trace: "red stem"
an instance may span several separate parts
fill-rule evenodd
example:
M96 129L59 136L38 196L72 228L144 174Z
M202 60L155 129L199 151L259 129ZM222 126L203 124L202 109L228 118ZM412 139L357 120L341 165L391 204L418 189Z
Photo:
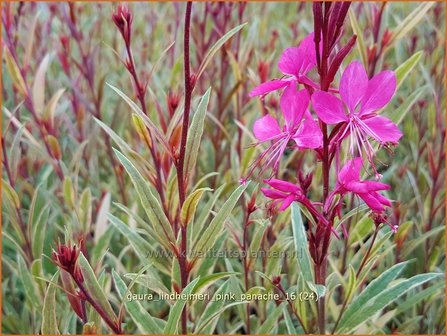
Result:
M176 166L178 181L180 208L183 206L186 196L186 183L184 175L184 164L187 138L188 132L190 108L192 95L192 87L190 71L190 52L189 48L190 38L190 24L191 18L192 2L187 2L186 7L184 27L184 66L185 88L185 96L182 129L180 151ZM181 286L182 290L188 285L189 270L187 256L187 231L185 226L181 222L181 244L178 258L181 276ZM187 312L187 305L184 306L181 318L182 334L187 334L187 321L188 317Z

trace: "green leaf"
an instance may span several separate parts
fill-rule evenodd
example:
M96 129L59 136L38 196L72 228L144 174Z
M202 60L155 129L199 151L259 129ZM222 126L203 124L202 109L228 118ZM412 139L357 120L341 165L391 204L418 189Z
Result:
M397 68L395 72L396 72L397 84L397 88L399 88L402 83L416 65L417 65L421 58L423 53L422 51L419 51L414 54Z
M59 270L53 276L50 281L47 288L43 304L42 319L41 331L43 335L51 335L60 334L57 326L56 307L56 291L57 287L55 284L57 283L59 275Z
M351 305L349 305L344 314L341 320L337 331L342 329L341 328L345 321L349 321L352 317L357 315L358 311L371 299L380 294L388 284L396 278L401 273L408 263L407 261L395 265L384 272L378 278L374 279L362 293L355 298Z
M428 11L434 4L434 2L423 2L409 14L394 30L392 34L390 45L391 45L402 38L418 24L425 16Z
M26 96L27 94L27 90L26 85L19 68L16 63L8 48L4 46L3 51L3 55L5 59L7 69L14 85L19 91L22 95Z
M353 331L358 326L366 321L379 311L383 309L407 292L415 287L442 275L441 273L427 273L416 275L409 279L404 280L389 288L385 289L387 282L380 282L382 286L382 290L377 295L368 298L367 302L352 314L352 313L348 315L348 309L341 320L337 332L342 333L347 333Z
M178 326L181 314L185 305L186 305L187 300L179 299L170 310L169 315L168 321L163 331L163 334L173 334L177 333ZM200 279L200 276L187 285L182 292L181 295L188 297L192 292Z
M200 334L205 327L206 327L217 318L226 310L234 306L237 306L243 304L248 304L251 302L247 301L236 301L228 304L220 308L216 311L210 316L208 318L208 315L206 316L207 318L196 332L196 333Z
M65 89L59 89L59 90L55 92L45 107L44 111L43 112L43 119L48 122L52 127L54 124L54 118L56 110L57 105L60 99L65 91Z
M361 29L357 20L355 12L354 12L352 7L351 7L348 13L351 25L353 32L357 37L356 43L359 53L361 57L362 63L364 67L367 67L368 63L367 56L363 34L363 32Z
M159 295L162 294L170 294L170 292L162 282L162 281L158 279L155 275L149 274L145 274L139 275L137 278L137 274L134 273L124 274L125 277L130 279L143 286L155 292Z
M196 190L187 197L184 204L183 205L181 211L181 221L182 225L186 227L195 215L198 204L201 199L204 192L206 191L210 191L213 189L207 188L201 188Z
M33 307L39 308L41 304L41 297L38 292L37 287L31 275L30 271L26 265L24 260L21 255L18 255L18 269L21 280L25 289L26 297Z
M192 251L195 251L194 255L204 255L213 247L219 236L223 228L223 224L225 220L229 217L231 212L235 206L237 202L249 184L249 182L244 185L240 185L231 195L218 212L202 235L198 236L194 242Z
M356 273L352 265L349 265L349 274L347 287L346 294L347 302L350 302L357 286L356 275Z
M39 117L42 117L45 104L45 78L47 70L49 63L49 55L47 54L43 59L40 64L35 75L35 77L32 89L32 95L34 107L36 112Z
M151 245L144 239L133 229L127 225L118 218L111 214L108 214L108 218L112 224L120 231L122 235L126 237L138 256L142 262L147 262L147 258L149 251L153 250Z
M72 181L70 177L66 177L64 181L63 186L64 199L66 204L69 208L69 209L73 209L75 205L75 192L74 190Z
M114 280L115 286L119 294L120 299L124 301L127 310L130 316L138 328L141 333L146 334L161 334L162 332L155 320L146 310L139 301L130 301L124 296L127 290L127 286L118 274L112 269L112 276Z
M302 272L305 282L314 282L314 279L312 269L312 262L308 250L308 244L304 224L302 218L300 209L297 203L293 202L291 207L292 227L298 264L300 272Z
M118 320L103 290L98 282L97 278L92 268L87 260L81 252L78 260L78 264L84 279L83 283L86 289L94 300L103 308L105 312L111 320L116 321Z
M205 276L201 277L196 286L194 289L193 293L199 293L204 291L204 290L215 282L219 280L229 276L238 274L239 273L231 272L218 272L220 273L215 273Z
M243 23L243 24L237 26L229 31L224 35L210 48L208 52L205 56L197 72L197 79L199 79L206 67L208 65L212 58L216 53L229 39L243 28L247 23Z
M168 219L165 214L157 198L153 194L148 184L133 164L122 153L115 149L113 150L129 175L140 199L142 205L150 221L154 227L155 232L162 232L167 239L158 240L169 248L169 242L175 242L175 237Z
M196 237L200 235L204 229L206 222L212 211L211 210L215 205L224 189L226 185L224 184L212 193L212 195L208 201L204 206L199 208L199 214L195 221L192 229L192 233L191 233L193 237Z
M297 334L297 332L294 326L291 318L289 313L287 309L287 306L283 306L283 314L287 329L287 331L289 335L293 335Z
M21 140L22 142L22 137L25 131L26 130L24 125L23 125L18 128L18 129L11 144L11 148L9 154L9 168L11 172L12 178L14 180L16 180L18 172L19 172L19 165L20 161L22 158L22 152L20 148Z
M203 132L208 103L209 103L211 89L208 89L203 96L194 115L190 126L188 132L188 136L186 146L186 152L184 168L186 170L184 175L187 177L192 172L193 172L196 165L197 158L199 151L202 136Z
M267 318L264 322L259 328L257 332L257 334L265 335L266 334L270 334L270 333L274 327L274 326L278 324L278 320L282 313L283 308L285 305L285 303L283 303L278 306L271 312L270 311Z
M156 138L164 148L166 152L172 155L169 144L153 122L151 121L149 117L142 112L138 105L134 103L131 99L120 90L112 85L108 83L106 83L109 87L117 93L131 108L137 115L139 115L151 132Z
M34 258L40 258L43 252L43 248L45 239L46 227L50 212L50 208L47 204L41 211L39 215L32 228L32 250Z
M403 302L399 304L396 310L396 315L401 313L409 309L415 308L419 302L428 298L433 295L437 294L436 297L440 297L445 294L441 291L445 286L445 282L438 282L429 287L416 292L414 295L409 295L407 299Z
M214 330L218 320L216 319L207 322L208 318L209 316L213 316L216 312L224 306L226 300L217 300L218 296L227 293L228 288L229 284L229 280L227 280L218 288L212 298L208 303L205 308L203 312L199 317L194 330L194 334L212 334ZM208 325L205 325L206 321Z

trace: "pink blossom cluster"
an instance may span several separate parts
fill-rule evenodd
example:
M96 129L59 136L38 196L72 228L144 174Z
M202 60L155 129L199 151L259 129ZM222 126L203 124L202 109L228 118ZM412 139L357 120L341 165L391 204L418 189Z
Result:
M376 168L375 161L376 152L381 147L389 147L397 144L402 135L398 127L389 119L380 115L380 111L389 103L396 91L396 76L393 71L387 70L379 73L369 79L365 69L360 62L354 61L347 66L341 76L338 88L331 88L327 91L320 90L320 86L312 80L309 74L316 67L317 61L313 32L303 40L298 47L288 48L283 52L278 64L279 70L285 75L281 78L262 83L250 92L250 97L263 96L271 92L282 89L280 104L281 113L275 115L267 114L254 122L253 131L258 144L269 144L252 165L247 178L258 168L262 174L268 169L272 171L270 178L264 181L270 188L260 188L264 195L273 200L273 204L278 204L281 211L286 209L293 202L299 202L307 209L317 222L329 225L332 219L341 215L341 209L345 196L352 193L360 198L372 211L374 218L384 218L383 214L392 202L379 192L388 190L391 186L378 181L381 177ZM322 203L313 202L308 199L301 185L273 178L278 172L279 166L284 153L289 148L300 150L313 150L320 161L325 154L330 163L335 161L336 177L336 184ZM371 168L375 174L376 180L361 180L361 170ZM325 131L327 125L332 125L332 131L328 139L327 150L323 150L323 126ZM347 142L347 161L341 165L343 142ZM396 231L396 227L391 228Z

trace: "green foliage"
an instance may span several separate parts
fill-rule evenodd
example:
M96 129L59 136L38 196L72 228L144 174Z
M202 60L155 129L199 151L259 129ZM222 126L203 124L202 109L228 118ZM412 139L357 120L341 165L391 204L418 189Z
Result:
M265 177L254 173L247 184L238 183L268 144L254 146L253 123L265 114L280 117L280 93L271 93L262 99L249 97L250 90L263 81L283 76L276 66L284 48L295 47L313 27L311 3L193 3L190 60L193 89L184 165L184 205L180 200L178 172L184 103L183 4L129 3L133 15L131 48L141 89L125 66L127 57L124 42L111 17L115 4L74 3L72 12L68 6L12 2L3 6L5 18L12 28L3 27L2 128L2 334L106 334L111 330L97 309L87 302L85 322L75 312L68 293L79 293L78 285L53 262L52 253L60 244L76 244L82 251L76 264L83 276L83 285L111 320L120 321L125 334L181 334L181 313L186 306L188 334L244 334L250 325L251 334L289 334L318 333L318 301L297 299L287 303L280 289L291 296L316 293L325 300L326 332L373 334L446 334L445 325L445 217L445 117L445 5L441 3L352 3L337 51L353 33L357 36L356 45L342 64L342 71L353 59L360 59L371 77L384 70L395 70L398 88L392 101L379 112L397 124L404 134L399 146L378 152L378 172L391 187L385 194L394 203L386 222L400 225L396 234L383 224L373 239L375 225L368 207L358 198L346 199L333 226L342 238L331 237L325 284L316 284L313 258L309 251L310 233L317 223L310 212L294 202L289 211L277 212L259 190ZM276 177L298 182L297 169L314 175L306 195L313 200L322 196L321 163L311 153L294 150L285 153ZM204 300L160 300L159 296L178 293L210 295ZM280 300L241 300L241 294L280 294ZM128 293L154 294L155 300L127 300ZM186 233L186 264L181 263L182 234ZM381 24L376 33L376 14L383 9ZM337 182L334 170L329 177L331 188ZM180 284L186 269L188 273L185 289ZM314 81L318 76L314 69L308 75ZM143 106L138 89L144 90ZM339 83L340 71L333 84Z

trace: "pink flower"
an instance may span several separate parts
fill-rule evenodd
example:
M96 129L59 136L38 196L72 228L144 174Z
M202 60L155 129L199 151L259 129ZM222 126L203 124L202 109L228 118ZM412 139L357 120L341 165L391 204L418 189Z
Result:
M322 133L317 123L312 117L308 109L310 99L308 94L305 89L298 91L291 85L285 89L280 102L283 117L285 124L281 127L273 116L267 115L259 119L254 123L253 130L256 137L259 141L258 143L271 142L271 144L258 158L253 164L249 176L250 176L254 169L262 163L263 167L261 172L264 172L268 167L272 166L274 171L277 171L282 156L290 141L293 140L298 148L319 148L322 143Z
M386 206L391 206L391 202L385 197L378 192L378 191L391 189L389 185L379 182L374 181L360 180L360 174L363 163L362 158L358 157L349 161L348 161L338 174L337 185L333 193L333 195L337 193L343 195L349 192L352 192L359 196L374 212L380 213L384 211Z
M390 119L377 115L377 111L386 106L393 96L396 89L396 77L393 71L384 71L376 75L369 81L366 72L360 62L354 60L346 69L341 78L339 91L341 100L329 93L320 91L316 92L312 95L312 104L319 118L327 124L334 124L343 123L338 141L349 135L350 139L350 149L352 156L357 151L360 156L364 150L368 159L372 163L375 152L369 140L371 138L383 145L389 143L396 144L402 136L402 132Z
M261 192L267 197L273 199L273 204L280 204L279 210L282 211L286 210L292 202L297 201L299 202L310 203L310 202L306 197L301 187L295 184L285 181L277 179L272 179L268 180L264 180L264 182L274 189L265 188L261 188Z
M316 88L316 84L305 75L316 66L316 61L314 37L314 33L310 33L307 37L303 39L298 47L290 48L285 49L281 56L278 65L279 70L286 76L281 79L278 79L263 83L252 90L249 94L250 97L264 95L268 93L285 87L292 83L296 84L297 83L306 84Z
M294 201L298 202L304 205L306 208L317 220L325 225L329 225L329 223L320 212L316 209L314 204L306 197L304 192L302 188L295 184L285 181L277 179L270 179L268 180L264 180L264 183L268 184L272 189L266 188L261 188L261 192L267 197L272 199L274 205L279 204L280 206L279 210L282 211L286 210ZM340 237L332 226L331 229L332 233L338 238Z

